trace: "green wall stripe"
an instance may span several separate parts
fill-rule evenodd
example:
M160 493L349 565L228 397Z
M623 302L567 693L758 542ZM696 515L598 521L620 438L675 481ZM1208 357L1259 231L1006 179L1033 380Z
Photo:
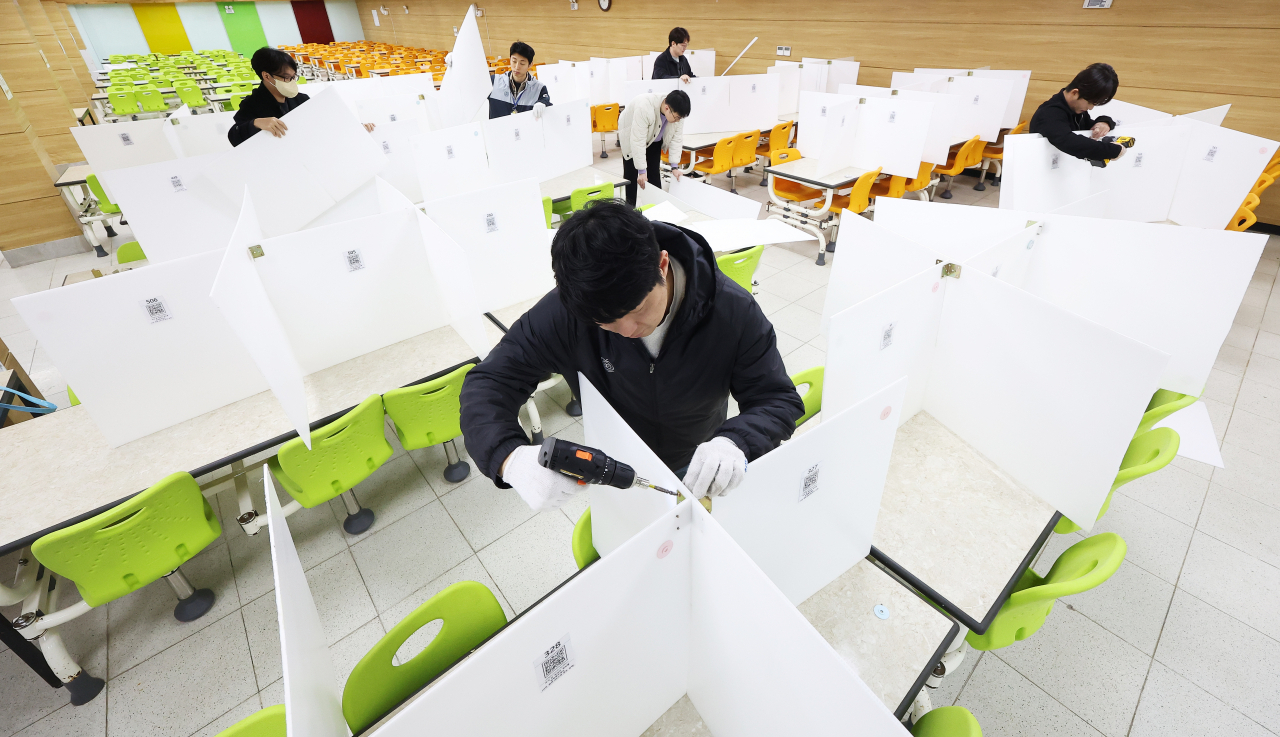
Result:
M254 2L218 2L217 6L233 50L250 58L254 52L268 44ZM233 9L232 13L227 12L228 8Z

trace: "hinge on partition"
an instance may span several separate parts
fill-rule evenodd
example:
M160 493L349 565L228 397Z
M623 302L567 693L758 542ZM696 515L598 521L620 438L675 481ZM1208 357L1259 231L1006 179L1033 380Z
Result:
M937 264L942 264L944 260L940 259L936 259L935 262Z
M899 92L897 89L893 89L892 91L891 89L891 96L897 96Z
M954 263L946 263L942 269L942 277L950 277L959 279L961 274L961 266Z
M180 124L180 118L174 117L170 117L169 120L171 124L176 126Z
M255 259L261 257L265 255L263 250L260 245L252 245L248 250L251 257Z
M966 72L966 76L974 76L974 72L971 70L970 70Z

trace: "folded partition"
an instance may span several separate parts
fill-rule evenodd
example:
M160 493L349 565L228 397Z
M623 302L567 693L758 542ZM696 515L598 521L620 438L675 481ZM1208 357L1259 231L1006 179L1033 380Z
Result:
M426 131L430 129L430 118L425 96L417 93L400 93L358 100L355 107L357 116L361 123L371 123L377 125L414 120L421 123Z
M486 103L492 88L484 45L479 32L474 5L470 5L458 31L450 59L451 65L443 78L437 100L441 118L435 127L439 128L462 124L471 121Z
M736 219L738 220L706 220L688 223L683 226L702 235L715 252L728 252L763 245L816 240L816 237L777 220Z
M1056 214L1061 214L1085 217L1102 218L1110 218L1112 211L1110 190L1102 190L1077 201L1057 208L1049 212Z
M1197 120L1208 124L1221 126L1231 106L1230 104L1220 106L1176 116L1174 118L1188 118Z

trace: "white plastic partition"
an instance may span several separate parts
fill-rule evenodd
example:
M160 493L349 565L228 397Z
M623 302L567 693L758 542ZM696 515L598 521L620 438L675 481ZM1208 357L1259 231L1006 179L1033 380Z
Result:
M1106 217L1141 222L1161 222L1167 220L1181 174L1187 148L1192 136L1189 127L1180 125L1131 125L1125 127L1125 134L1135 137L1136 143L1119 158L1113 160L1104 168L1092 167L1090 189L1095 193L1107 190L1109 199Z
M871 97L860 104L857 117L857 128L853 138L852 165L865 170L881 169L883 174L914 178L918 175L929 135L933 111L931 102L908 99L901 95L884 98Z
M891 386L834 416L826 415L821 425L752 462L743 483L730 494L714 500L713 516L792 603L797 606L868 555L907 383L901 378Z
M585 99L589 93L588 89L579 89L577 77L571 62L561 62L556 64L545 64L537 69L537 79L546 86L553 105L563 100Z
M1030 70L992 70L988 68L967 70L916 68L914 73L929 75L938 75L951 77L968 76L982 78L1008 80L1011 84L1010 91L1001 119L1000 127L1010 129L1018 125L1031 75Z
M426 99L421 99L417 93L400 93L358 100L355 106L358 118L363 123L371 123L379 126L384 124L408 121L419 121L427 129L431 128Z
M234 122L234 110L210 114L192 115L168 118L165 131L175 152L181 157L191 157L228 151L232 148L227 135Z
M425 118L398 119L394 122L379 123L370 135L386 160L386 164L379 176L402 193L413 202L422 202L423 194L412 141L429 129Z
M484 44L479 33L474 5L470 5L458 32L450 58L451 64L442 81L439 94L436 99L441 116L437 128L463 124L472 120L481 109L492 89Z
M1000 208L1024 211L1049 211L1083 199L1091 194L1092 165L1086 161L1062 152L1039 134L1021 134L1005 136L1000 193Z
M776 64L766 69L766 74L775 75L779 78L779 114L784 115L798 112L799 107L800 73L798 66L780 66Z
M1184 154L1178 185L1170 206L1169 219L1182 225L1211 229L1222 229L1228 224L1278 148L1277 142L1190 118L1181 118L1177 123L1190 129L1190 139Z
M470 123L422 134L412 139L413 152L422 196L427 201L471 193L492 185L481 124Z
M893 72L891 76L891 87L899 89L913 89L919 91L947 93L947 76L932 74L922 74L903 72Z
M1095 120L1102 116L1108 116L1114 120L1118 129L1128 125L1135 125L1168 119L1172 117L1169 113L1125 102L1117 99L1113 100L1103 105L1095 106L1090 112L1091 117Z
M823 173L840 169L851 164L853 134L856 130L856 108L859 98L817 92L801 91L798 116L798 145L808 158L821 160Z
M642 79L641 56L631 56L608 59L608 102L621 103L625 98L626 83L630 81L638 81ZM576 95L562 99L578 99L582 95Z
M348 729L341 707L341 692L323 628L307 579L275 490L272 473L263 473L266 500L284 687L286 728L289 735L313 735L317 737L346 737Z
M670 183L667 193L697 211L714 219L723 220L748 219L754 220L758 218L762 207L762 203L695 180L681 179Z
M967 140L976 135L983 141L992 143L997 140L1013 91L1012 80L984 78L973 76L957 76L949 78L944 92L959 96L961 100L956 126L957 142Z
M209 296L222 256L221 252L208 252L17 298L12 303L70 385L112 448L268 389L267 383Z
M705 49L687 50L686 53L690 66L691 70L697 78L711 77L715 77L715 61L716 53L714 49Z
M689 85L685 85L678 79L663 79L655 80L646 78L638 81L628 81L624 87L624 100L623 105L627 105L636 97L642 94L660 94L665 95L679 87L688 93ZM696 108L690 114L696 113Z
M816 236L792 227L778 220L738 219L740 220L706 220L689 223L683 226L702 235L715 252L727 252L762 245L816 240Z
M1220 106L1176 116L1174 118L1185 118L1194 119L1208 124L1221 126L1231 106L1230 104Z
M757 75L738 75L726 77L729 81L730 124L736 129L749 130L754 129L769 130L778 124L780 114L780 79L777 75L759 74Z
M164 133L165 119L123 122L109 125L79 126L69 128L92 171L101 178L103 173L111 170L138 166L176 159L180 156ZM108 188L109 195L115 193Z

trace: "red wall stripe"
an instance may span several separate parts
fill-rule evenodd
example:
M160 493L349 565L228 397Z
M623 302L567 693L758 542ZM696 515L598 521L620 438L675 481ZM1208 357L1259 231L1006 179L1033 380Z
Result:
M303 43L332 43L335 39L323 0L292 0L292 6Z

